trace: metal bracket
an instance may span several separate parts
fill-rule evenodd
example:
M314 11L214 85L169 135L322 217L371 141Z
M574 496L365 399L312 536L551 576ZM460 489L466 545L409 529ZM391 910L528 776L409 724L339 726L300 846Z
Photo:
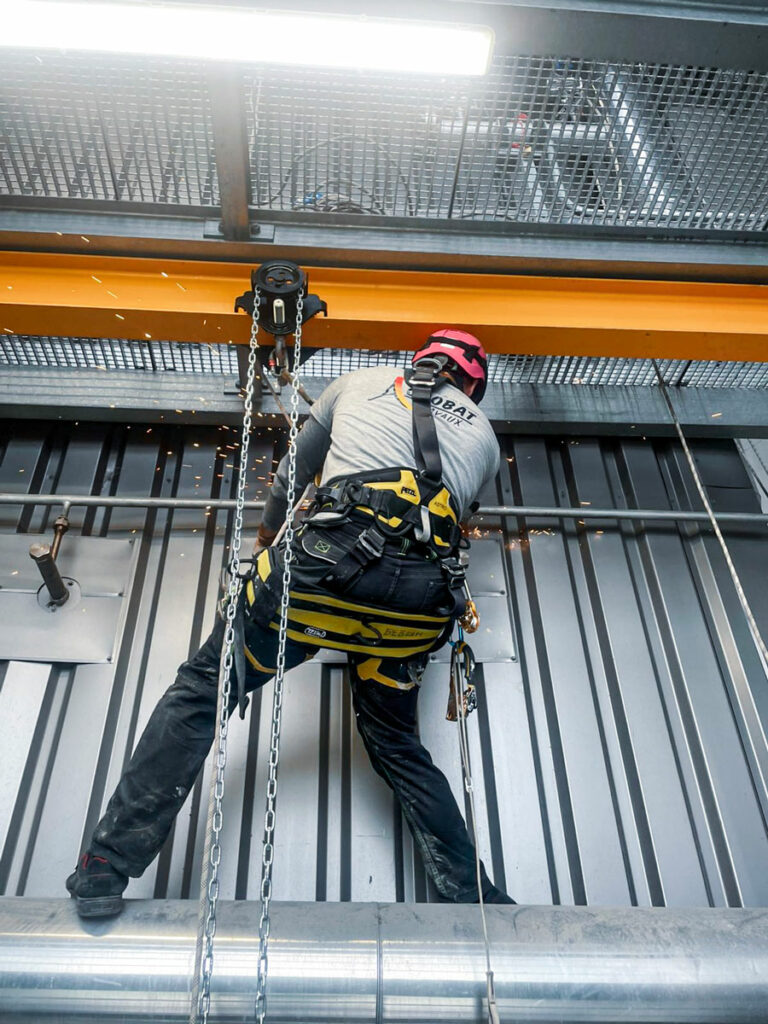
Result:
M64 503L63 512L56 519L54 523L54 539L52 545L39 542L34 543L30 546L29 553L39 570L48 593L47 604L49 608L59 607L65 604L70 596L71 588L75 585L75 581L62 578L56 562L63 536L69 529L69 503Z
M113 659L127 608L126 596L129 592L134 568L135 538L122 540L107 538L75 536L70 539L56 562L52 561L56 574L67 594L65 602L55 602L29 557L29 544L51 551L47 537L24 534L0 535L0 648L4 657L12 660L81 663L104 663Z
M256 240L260 242L274 242L275 227L272 223L268 225L264 224L250 223L248 226L249 236L251 240ZM226 240L230 240L227 236L222 221L217 219L205 219L203 227L203 239Z

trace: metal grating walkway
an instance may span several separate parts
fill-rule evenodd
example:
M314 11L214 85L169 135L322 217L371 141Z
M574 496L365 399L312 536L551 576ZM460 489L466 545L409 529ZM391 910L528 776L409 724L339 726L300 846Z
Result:
M268 67L258 73L236 73L235 93L241 109L231 115L247 128L251 205L261 211L354 214L382 217L588 227L763 231L768 223L768 73L652 63L620 63L547 55L497 57L488 76L477 80ZM220 203L209 86L205 70L183 61L91 56L85 64L76 54L6 52L0 89L0 195L208 209Z
M311 71L272 72L247 79L255 205L262 208L544 224L763 229L768 221L768 193L764 186L768 164L768 75L655 64L619 64L584 60L512 57L497 59L487 79L433 81Z
M28 336L0 334L0 366L98 369L149 372L174 371L188 373L238 375L237 354L234 346L163 341L144 342L117 338L103 339ZM490 354L489 359L489 384L619 385L656 386L657 382L651 359L644 359ZM658 360L665 383L673 386L739 388L763 388L768 386L768 363L676 360ZM407 366L408 353L397 351L322 349L314 352L303 366L303 373L310 378L335 377L353 370L378 365Z

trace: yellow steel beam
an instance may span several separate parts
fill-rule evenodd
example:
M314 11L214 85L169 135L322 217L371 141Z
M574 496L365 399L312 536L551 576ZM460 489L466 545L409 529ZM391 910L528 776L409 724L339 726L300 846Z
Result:
M768 287L755 285L565 278L326 268L309 268L310 289L328 302L329 318L317 317L306 325L307 344L348 348L413 349L436 327L454 324L477 334L490 352L507 353L768 361ZM235 297L249 288L249 267L244 264L0 252L0 332L19 334L245 343L249 334L249 317L232 311Z

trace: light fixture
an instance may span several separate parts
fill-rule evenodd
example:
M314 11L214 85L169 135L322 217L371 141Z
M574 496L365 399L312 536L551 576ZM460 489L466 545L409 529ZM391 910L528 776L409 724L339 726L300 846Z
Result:
M3 11L0 46L83 51L96 51L244 62L270 63L455 75L481 75L487 71L493 44L493 30L480 26L296 12L284 13L241 8L149 3L69 2L65 0L15 0Z

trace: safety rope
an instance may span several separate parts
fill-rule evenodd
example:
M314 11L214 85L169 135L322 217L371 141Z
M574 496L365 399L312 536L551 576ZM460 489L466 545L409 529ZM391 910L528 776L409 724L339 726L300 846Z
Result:
M482 889L482 874L479 847L473 783L471 771L465 702L465 658L455 656L451 661L451 680L457 712L460 752L464 786L469 802L471 827L474 846L477 887L485 950L486 966L486 986L489 1024L501 1024L495 995L494 976L491 964L490 945L484 899ZM455 648L464 643L464 630L458 623L458 641Z
M682 446L698 492L718 541L731 576L754 642L760 656L764 672L768 677L768 648L761 634L742 584L741 580L731 557L729 549L721 531L694 460L656 360L652 361L661 392L675 427Z
M250 438L252 421L254 387L258 355L259 304L257 294L253 309L244 400L244 410L236 493L236 504L230 549L229 576L226 601L225 627L219 671L216 722L213 748L215 753L211 768L209 796L200 892L200 901L194 971L189 1020L190 1024L207 1024L210 1008L217 903L219 895L219 867L221 856L221 838L230 698L235 650L235 622L243 580L240 575L240 554Z
M302 321L304 294L302 289L297 298L294 340L294 360L291 399L286 499L287 505L284 539L284 555L277 663L274 685L266 808L265 816L260 896L262 904L259 928L259 949L257 985L255 1008L258 1024L264 1024L266 1013L266 991L268 968L268 943L271 923L269 914L272 891L272 870L274 854L275 809L277 793L277 779L288 622L289 596L293 556L294 522L294 508L296 485L296 460L300 386L299 375L302 333Z

